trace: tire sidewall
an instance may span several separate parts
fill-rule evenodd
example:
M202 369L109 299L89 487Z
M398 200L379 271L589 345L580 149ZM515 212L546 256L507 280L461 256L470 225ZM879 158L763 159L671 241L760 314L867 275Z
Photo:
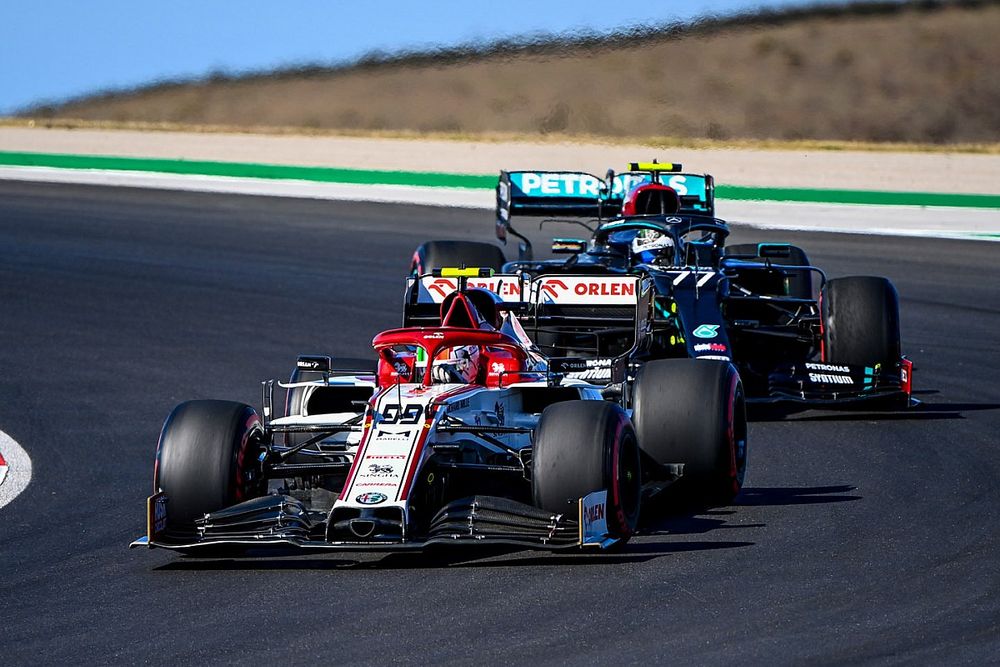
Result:
M631 422L618 404L599 401L568 401L551 405L544 411L536 434L533 469L533 498L536 505L550 511L565 513L572 510L572 502L595 491L606 490L608 495L608 529L616 537L627 538L634 532L638 519L641 495L638 444ZM628 478L623 474L630 469L633 474Z
M167 495L169 523L175 527L189 528L194 518L260 495L262 491L263 478L250 479L248 472L256 462L255 454L260 448L264 433L260 419L255 410L248 405L224 401L188 401L175 408L165 422L159 438L154 469L154 493L162 490Z
M633 416L640 448L654 465L650 469L654 475L657 466L682 463L687 486L701 490L706 498L730 500L739 492L745 477L748 454L745 409L745 396L738 373L732 364L713 360L674 359L649 362L637 373L632 400Z

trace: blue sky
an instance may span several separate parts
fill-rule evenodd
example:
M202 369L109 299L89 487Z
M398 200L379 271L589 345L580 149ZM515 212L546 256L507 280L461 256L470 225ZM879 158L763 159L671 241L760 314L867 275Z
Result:
M220 70L230 72L299 64L343 62L374 50L432 49L436 47L542 33L605 32L630 26L655 24L755 8L810 4L802 0L649 0L625 3L602 0L465 0L354 2L306 0L174 0L159 2L112 0L5 0L0 3L0 115L39 101L54 101L109 88L131 87L165 78L196 77Z

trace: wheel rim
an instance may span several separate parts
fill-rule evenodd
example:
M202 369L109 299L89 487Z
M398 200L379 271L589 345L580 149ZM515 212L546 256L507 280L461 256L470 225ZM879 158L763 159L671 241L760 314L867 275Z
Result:
M746 474L748 453L747 442L747 423L745 417L745 399L741 385L737 390L734 405L733 439L732 437L734 466L734 492L738 492L742 488Z
M620 435L617 449L615 479L616 502L620 511L623 525L620 529L627 535L631 534L637 521L641 492L641 485L638 443L633 433L626 428Z

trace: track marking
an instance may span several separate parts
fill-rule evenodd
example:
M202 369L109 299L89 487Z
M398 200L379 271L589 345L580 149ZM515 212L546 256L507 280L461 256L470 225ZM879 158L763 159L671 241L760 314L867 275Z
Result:
M4 432L0 431L0 508L10 503L27 488L31 480L32 472L31 460L27 453L20 445Z
M717 214L735 229L746 228L959 239L1000 242L1000 209L887 205L837 204L813 202L781 202L734 200L719 200ZM0 180L11 180L130 187L252 195L439 206L492 210L497 202L493 189L363 184L207 176L142 172L61 169L42 167L0 167Z

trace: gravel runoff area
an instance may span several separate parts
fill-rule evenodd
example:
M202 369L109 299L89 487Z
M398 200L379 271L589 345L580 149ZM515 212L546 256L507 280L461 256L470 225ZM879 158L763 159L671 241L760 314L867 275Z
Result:
M610 167L621 171L629 161L654 159L682 162L687 170L711 172L719 183L745 186L1000 194L1000 155L986 154L847 151L660 148L638 144L491 142L321 136L268 135L186 132L0 127L0 151L36 152L223 161L371 169L465 173L494 173L501 169L582 170L601 175Z

